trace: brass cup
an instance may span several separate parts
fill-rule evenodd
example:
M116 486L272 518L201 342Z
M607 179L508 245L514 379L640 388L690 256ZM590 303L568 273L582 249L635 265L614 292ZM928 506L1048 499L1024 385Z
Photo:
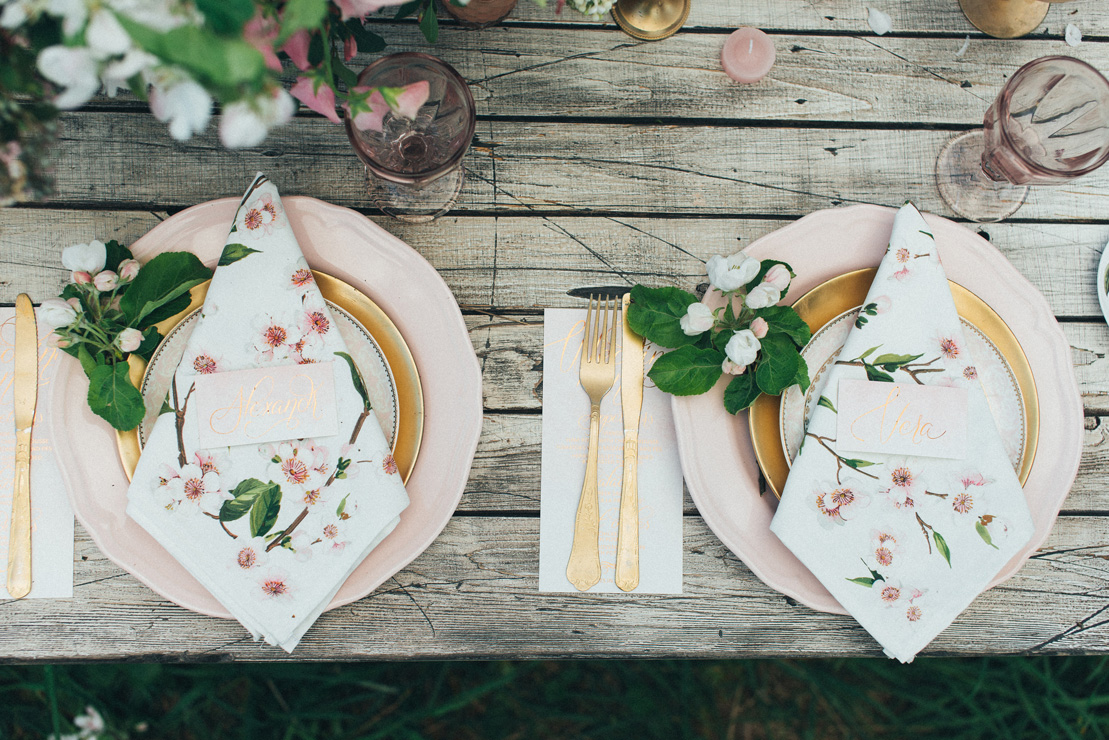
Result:
M689 15L691 0L618 0L612 11L613 18L624 32L635 38L643 40L658 40L669 37L682 27Z
M1049 3L1038 0L960 0L961 7L968 20L978 29L995 38L1014 38L1026 35L1036 29L1045 18L1050 7Z

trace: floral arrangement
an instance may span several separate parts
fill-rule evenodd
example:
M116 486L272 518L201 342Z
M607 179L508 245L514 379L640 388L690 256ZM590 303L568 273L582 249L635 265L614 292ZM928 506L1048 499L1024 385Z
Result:
M358 86L356 75L347 65L359 51L372 54L386 48L385 40L365 27L365 18L384 8L396 5L395 19L416 15L424 36L433 44L439 35L434 0L0 0L0 205L40 199L51 191L45 152L53 139L52 121L59 111L80 108L102 89L109 98L126 89L149 105L156 118L166 123L173 138L184 141L208 128L214 101L221 103L220 140L228 149L260 145L273 127L288 122L296 111L298 101L338 124L340 108L359 129L380 128L386 111L412 118L429 95L426 81L400 88ZM613 0L570 0L571 6L595 17L609 8ZM296 80L287 92L282 83L283 57L296 68ZM470 0L447 0L465 6Z
M94 240L87 244L72 245L63 251L62 263L72 274L60 297L44 301L37 312L38 320L53 329L48 341L78 360L89 379L88 403L91 409L117 429L124 431L135 428L145 416L143 397L130 381L127 359L132 352L148 360L162 338L154 325L184 310L190 302L189 289L211 277L211 272L190 252L167 252L158 255L142 266L125 247L114 241L104 243Z
M810 381L807 366L799 351L810 340L810 329L793 308L775 305L784 297L795 274L788 264L773 260L761 261L740 252L727 257L715 256L706 263L710 286L721 294L724 304L714 309L701 302L695 294L672 287L654 288L634 285L627 314L630 329L651 342L674 350L658 358L648 374L659 390L678 396L702 394L713 388L722 375L733 376L724 392L724 406L732 415L750 406L760 394L778 395L794 384L807 391Z

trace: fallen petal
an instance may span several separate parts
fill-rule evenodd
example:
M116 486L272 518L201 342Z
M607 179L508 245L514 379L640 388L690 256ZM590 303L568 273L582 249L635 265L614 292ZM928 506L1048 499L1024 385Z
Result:
M892 21L889 15L881 11L874 8L868 8L869 13L868 22L872 30L878 35L884 35L892 30Z

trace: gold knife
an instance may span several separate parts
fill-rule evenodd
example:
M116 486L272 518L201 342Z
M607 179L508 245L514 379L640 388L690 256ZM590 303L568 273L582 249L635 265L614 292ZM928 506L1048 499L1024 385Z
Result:
M624 459L620 505L615 582L622 591L632 591L639 585L639 511L637 473L638 461L638 437L643 394L643 340L631 330L627 320L630 294L625 294L623 301L623 319L621 377L621 394L624 431Z
M13 388L16 449L15 474L7 570L7 589L12 598L23 598L31 591L31 530L30 475L32 427L34 421L38 384L38 337L34 311L30 298L24 293L16 298L14 383Z

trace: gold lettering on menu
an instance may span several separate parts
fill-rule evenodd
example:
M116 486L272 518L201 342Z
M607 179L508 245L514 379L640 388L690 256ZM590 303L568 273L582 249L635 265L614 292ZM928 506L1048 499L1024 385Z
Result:
M213 433L228 435L240 430L249 438L259 439L282 423L290 433L298 428L305 417L316 419L320 416L315 385L312 379L306 375L296 375L289 379L289 391L287 395L275 394L275 382L272 376L267 375L257 381L249 390L244 386L240 385L234 395L234 400L226 406L215 409L208 420Z
M861 414L851 423L850 430L856 440L865 441L856 431L856 425L872 414L880 414L878 429L878 444L886 444L896 435L909 438L913 444L919 444L926 439L931 441L946 436L946 430L936 434L933 423L924 420L924 416L911 409L912 405L910 401L903 402L898 412L895 403L901 396L900 388L892 387L883 403ZM887 427L887 421L890 417L892 421ZM916 419L911 418L916 414Z

